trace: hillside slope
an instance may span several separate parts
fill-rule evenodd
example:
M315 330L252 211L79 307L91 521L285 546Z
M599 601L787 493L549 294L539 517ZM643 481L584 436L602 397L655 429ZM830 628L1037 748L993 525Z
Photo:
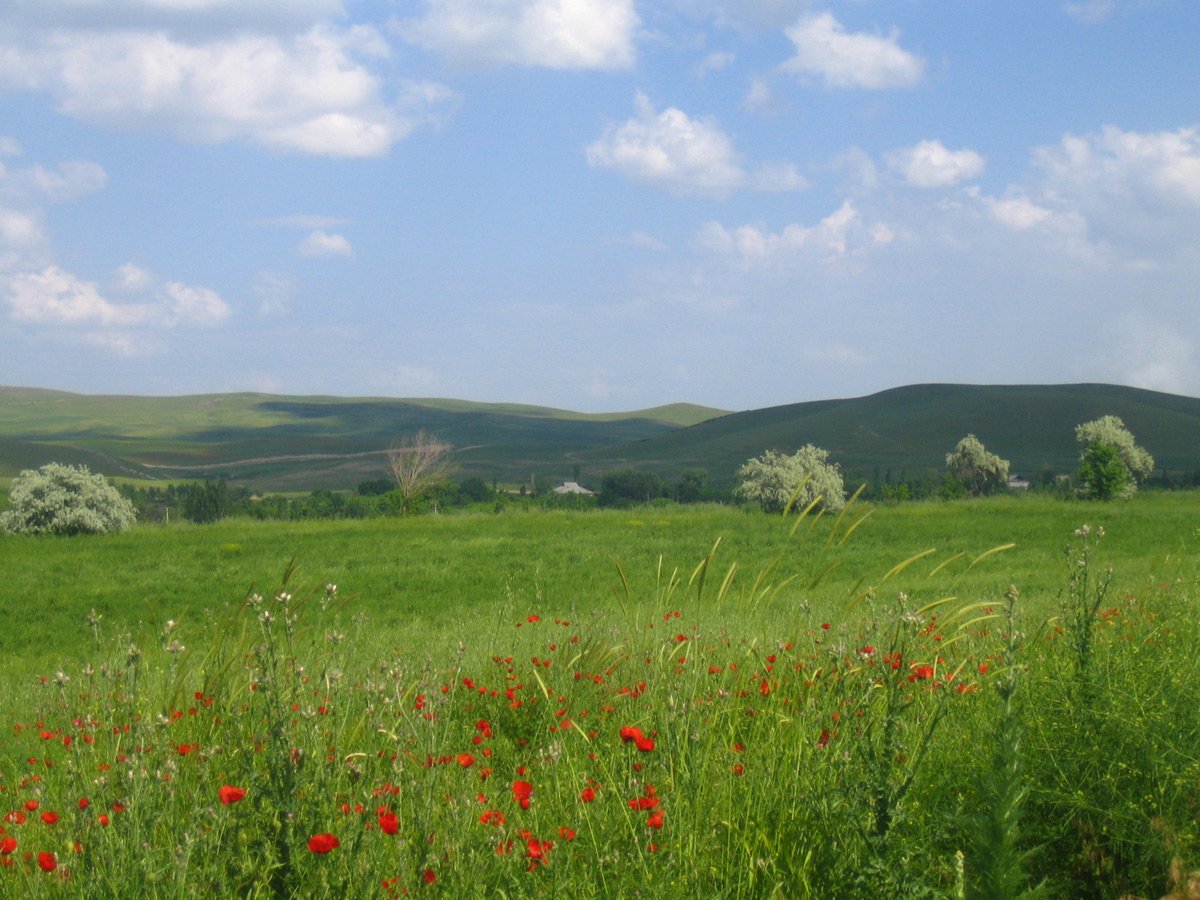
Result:
M669 478L688 467L705 468L713 484L729 484L741 462L768 449L792 450L808 442L826 448L851 478L907 477L942 470L946 453L968 432L976 434L990 450L1011 461L1014 473L1071 472L1078 464L1075 425L1108 414L1120 416L1162 467L1176 474L1200 469L1200 399L1103 384L994 386L927 384L890 389L867 397L814 401L732 413L683 404L625 413L585 414L533 406L433 399L338 398L234 394L169 397L91 396L24 388L0 388L0 477L51 460L82 462L105 474L164 478L224 475L263 490L302 490L352 487L360 481L387 475L385 451L405 435L424 430L453 445L460 477L474 475L503 482L558 481L576 476L595 485L606 471L626 467L653 469Z
M799 403L731 414L618 448L597 448L579 455L590 464L675 467L704 466L715 478L730 477L741 463L767 449L793 450L808 442L824 448L848 471L870 474L876 467L911 473L943 467L945 454L967 433L975 433L990 450L1011 461L1012 471L1032 475L1045 468L1067 473L1077 467L1079 451L1073 432L1077 424L1109 414L1120 416L1141 444L1153 454L1157 466L1180 472L1200 468L1200 399L1120 386L1096 384L983 386L927 383L897 388L860 398Z

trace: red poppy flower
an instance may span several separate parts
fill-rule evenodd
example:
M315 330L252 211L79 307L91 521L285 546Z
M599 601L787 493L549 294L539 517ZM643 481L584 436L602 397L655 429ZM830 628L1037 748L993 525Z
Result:
M924 680L934 677L934 668L930 665L925 664L923 665L918 665L912 668L912 675L909 676L909 681Z
M4 855L8 855L14 852L19 844L16 838L9 836L0 840L0 854Z
M53 825L58 822L60 817L56 812L50 811L46 811L41 814L41 820L48 825Z
M562 826L559 830L559 834L562 839L569 841L575 840L576 834L575 830L567 826Z
M218 790L220 802L224 805L231 805L240 801L246 796L246 791L238 787L228 785L224 785Z
M520 805L522 809L529 809L531 802L531 796L533 792L533 785L526 781L519 780L514 782L512 788L514 799Z
M58 867L57 859L55 853L46 852L38 853L38 864L41 869L46 872L52 872Z
M664 812L660 809L656 809L649 815L647 822L648 827L655 829L661 829L663 825Z
M590 803L594 801L596 796L595 790L590 787L583 789L580 795L581 802Z
M643 732L636 726L622 726L619 733L622 741L627 743L635 741L639 738L644 737Z
M392 811L384 809L380 811L378 815L378 822L381 830L388 835L396 835L398 832L398 818Z
M474 765L475 759L470 753L464 753L459 754L456 759L460 766L466 768Z
M635 744L638 750L642 752L654 751L655 746L653 739L642 735L640 735L635 738Z
M327 833L313 835L309 840L307 844L309 851L318 854L325 854L340 846L340 841L334 834Z
M89 805L89 801L87 797L81 797L78 803L78 809L82 810L86 809Z
M526 855L530 862L530 870L532 871L539 863L546 866L548 853L554 847L553 842L549 841L542 841L532 837L527 840L527 851Z
M425 884L430 885L434 884L436 880L436 874L431 868L427 868L423 873L422 877Z

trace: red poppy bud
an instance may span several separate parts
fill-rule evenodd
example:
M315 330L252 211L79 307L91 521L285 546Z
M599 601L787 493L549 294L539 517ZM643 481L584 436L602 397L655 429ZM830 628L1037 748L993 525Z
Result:
M231 805L240 801L246 796L246 791L238 787L228 785L224 785L218 791L220 802L224 805Z

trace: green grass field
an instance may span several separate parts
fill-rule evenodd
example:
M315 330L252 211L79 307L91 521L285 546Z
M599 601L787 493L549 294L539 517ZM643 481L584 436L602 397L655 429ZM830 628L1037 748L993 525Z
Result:
M905 574L900 587L925 593L950 587L966 597L997 597L1016 583L1039 609L1048 609L1064 582L1063 550L1075 528L1087 522L1108 528L1107 551L1122 590L1138 592L1155 580L1174 579L1196 547L1196 494L1145 494L1135 503L1079 504L1034 497L993 498L980 501L852 508L841 524L836 546L829 546L830 519L790 536L788 525L776 518L735 508L666 506L628 511L486 513L359 521L274 523L231 520L208 526L139 527L125 535L57 540L0 536L0 601L8 610L33 611L0 634L4 665L9 671L74 659L87 646L84 614L94 607L115 627L156 626L167 619L188 620L244 597L248 590L270 591L293 560L301 583L337 583L379 634L395 640L458 637L455 630L472 629L523 602L561 613L610 609L623 590L617 564L641 591L653 584L660 564L687 577L720 538L714 567L723 577L730 563L737 563L736 588L780 556L778 577L798 576L780 595L782 608L806 599L833 614L862 578L872 584L897 563L930 549L937 551ZM1009 542L1015 547L954 581L973 556ZM840 533L867 511L869 516L843 544ZM925 576L956 554L966 554L926 583ZM808 585L833 565L819 586Z
M1184 897L1200 861L1200 694L1196 494L1144 494L1128 503L1084 504L1031 496L851 509L845 517L798 523L725 507L660 507L585 513L522 512L343 522L141 526L121 536L53 540L0 536L4 704L12 726L0 740L0 891L16 896L141 896L446 896L1015 897L1040 884L1051 897Z

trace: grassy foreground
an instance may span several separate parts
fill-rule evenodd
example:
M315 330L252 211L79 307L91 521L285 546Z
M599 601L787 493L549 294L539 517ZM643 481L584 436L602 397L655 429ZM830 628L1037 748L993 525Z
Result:
M855 528L862 510L789 533L789 523L727 509L450 517L387 522L147 528L104 540L0 540L6 608L15 612L3 634L11 727L0 743L0 882L10 895L116 896L139 883L147 896L390 896L405 894L544 896L1015 896L1037 887L1061 897L1184 896L1200 858L1200 663L1196 648L1195 497L1163 495L1120 505L1077 505L1030 498L881 508Z

